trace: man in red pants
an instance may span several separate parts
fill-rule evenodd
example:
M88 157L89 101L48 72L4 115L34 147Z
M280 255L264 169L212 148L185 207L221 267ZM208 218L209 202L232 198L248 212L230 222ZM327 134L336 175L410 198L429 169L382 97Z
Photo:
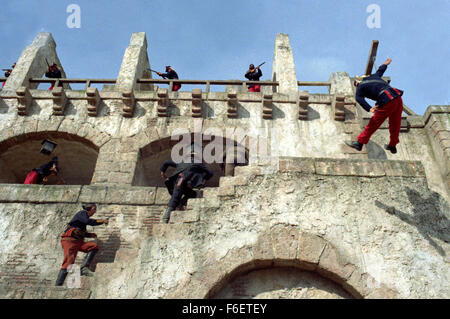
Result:
M108 224L108 219L102 219L97 220L89 218L94 215L96 211L96 204L86 204L82 206L83 210L79 212L72 218L63 234L61 236L61 242L64 252L64 260L55 285L58 286L62 286L66 277L68 272L67 269L70 265L74 264L78 251L81 251L87 254L81 268L81 276L93 276L88 267L98 250L98 245L94 242L84 242L84 237L95 238L98 236L94 233L89 233L85 230L87 225L96 226L104 224Z
M403 109L403 104L402 99L403 91L397 89L392 87L385 81L381 78L390 63L392 59L388 58L379 68L376 73L367 77L361 82L355 81L355 86L357 86L356 95L356 100L365 110L374 114L362 133L358 136L357 141L345 141L347 145L361 152L363 145L368 143L371 136L388 117L389 119L389 124L390 140L389 144L385 145L385 149L394 154L397 153L396 145L399 143L399 137L401 121L401 116ZM376 105L372 107L365 101L365 97L376 101Z
M158 75L164 78L173 79L178 79L178 75L174 69L170 66L166 66L166 73L162 74L164 73L157 72ZM181 84L177 83L174 83L173 86L172 91L177 91L181 88Z
M55 175L57 175L59 170L58 167L58 159L56 155L55 157L53 157L51 161L43 165L37 169L33 169L28 173L24 182L24 184L41 184L48 181L48 176Z
M253 64L250 64L249 68L245 74L245 77L250 81L259 81L260 77L262 76L262 72L259 66L256 69ZM256 85L250 85L248 86L249 92L260 92L260 87L262 86L254 84Z

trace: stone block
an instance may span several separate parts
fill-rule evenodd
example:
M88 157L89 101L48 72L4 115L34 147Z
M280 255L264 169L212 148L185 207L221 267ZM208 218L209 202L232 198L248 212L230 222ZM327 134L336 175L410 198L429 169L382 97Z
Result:
M337 251L337 249L329 244L327 244L320 258L318 272L324 276L333 280L340 282L348 280L356 267L348 261Z
M295 227L283 225L275 225L271 230L271 234L273 246L274 251L275 259L282 260L287 260L289 261L295 259L297 255L298 242L299 234L299 230Z
M66 94L63 87L58 86L53 88L52 92L53 108L53 115L57 115L60 116L64 115L64 113L65 107L68 101Z
M273 246L273 244L272 237L270 232L266 232L259 235L256 243L252 248L252 253L254 257L255 261L268 261L270 265L275 257Z
M94 117L97 116L100 102L100 96L97 88L88 87L86 90L86 96L87 104L88 116Z
M133 117L133 114L135 107L136 102L133 90L126 90L122 92L122 100L123 106L122 115L125 117Z
M16 90L18 105L17 103L18 114L22 116L27 115L29 110L32 103L32 97L28 88L23 86Z
M156 191L155 204L160 205L167 205L171 197L166 188L161 187L157 187Z
M316 235L311 234L302 232L299 237L299 244L297 258L300 262L308 263L312 265L317 265L323 252L326 245L326 241L322 238Z

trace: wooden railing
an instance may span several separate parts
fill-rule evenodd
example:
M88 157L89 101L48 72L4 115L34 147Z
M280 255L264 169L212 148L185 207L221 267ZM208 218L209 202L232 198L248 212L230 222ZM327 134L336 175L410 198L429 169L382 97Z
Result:
M115 84L117 80L115 79L78 79L58 78L60 79L54 78L55 79L49 78L30 78L29 81L31 83L54 83L56 88L61 82L62 84L66 83L70 84L71 83L84 83L85 85L85 91L92 84Z
M169 79L171 80L165 79L152 79L142 78L137 80L137 83L150 84L169 84L169 90L172 91L173 85L175 83L179 84L194 85L206 85L206 92L210 92L211 85L238 85L246 87L247 85L256 84L263 86L279 86L278 82L270 81L251 81L229 80L191 80Z

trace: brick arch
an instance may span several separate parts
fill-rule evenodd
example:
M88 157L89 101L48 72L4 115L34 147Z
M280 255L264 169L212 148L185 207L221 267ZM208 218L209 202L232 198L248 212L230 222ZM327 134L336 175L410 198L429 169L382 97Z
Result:
M157 153L171 148L179 142L179 140L172 140L170 135L166 135L153 140L146 144L140 146L140 152L144 157L153 155ZM249 137L245 136L242 141L233 140L234 145L242 146L245 150L246 154L246 158L248 159L248 152L249 150L247 146ZM228 138L221 135L210 134L209 136L216 138L222 138L224 142L224 147ZM191 136L191 141L194 142L194 136L195 132L188 132ZM212 139L205 141L202 139L204 145L209 143ZM202 133L197 133L200 134L205 135L203 131ZM224 149L225 152L225 146Z
M159 168L163 161L170 158L170 151L174 145L181 141L182 137L177 140L172 140L170 134L169 136L159 137L156 139L139 148L139 156L132 184L136 186L164 186L163 182L160 177ZM202 148L217 138L222 139L223 143L223 153L220 157L224 160L223 163L214 163L208 164L214 173L213 178L207 182L206 187L215 187L219 185L219 178L225 174L226 170L225 166L226 144L229 139L217 134L205 134L202 131ZM242 147L244 151L245 162L236 164L236 166L244 165L248 165L249 157L249 152L247 148L236 140L231 140L234 146ZM192 142L196 142L193 136L197 133L192 132L188 132ZM234 167L232 167L229 172L233 173ZM208 136L208 138L204 140L204 136ZM244 144L246 140L244 137Z
M2 148L7 147L17 144L17 142L35 136L58 136L66 138L70 140L78 141L96 149L97 150L111 139L110 135L99 130L89 123L82 123L82 124L75 120L62 118L51 118L46 121L35 119L30 119L26 118L22 121L18 121L14 126L4 128L0 130L0 144Z
M91 140L76 134L70 133L63 130L56 131L42 131L22 133L11 137L7 137L0 142L0 162L3 167L0 171L2 176L2 183L23 183L27 173L32 169L37 167L49 161L51 157L40 153L41 141L45 139L49 139L55 141L58 145L52 155L58 155L60 172L58 175L65 183L75 185L83 185L90 184L94 171L100 149L99 145ZM54 184L58 182L59 178L55 177L49 177L49 184Z
M300 231L295 226L276 225L269 231L260 235L254 245L231 249L226 256L209 264L200 270L192 274L182 285L178 286L176 290L169 294L169 298L210 298L214 296L230 282L239 276L255 270L269 269L275 267L294 267L300 270L314 272L320 276L335 283L348 293L355 298L398 298L398 292L379 283L372 277L350 261L335 245L316 235Z

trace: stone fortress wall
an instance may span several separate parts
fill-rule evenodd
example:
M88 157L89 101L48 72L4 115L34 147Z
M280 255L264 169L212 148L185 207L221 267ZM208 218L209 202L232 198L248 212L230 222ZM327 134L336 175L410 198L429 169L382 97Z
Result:
M404 115L397 154L386 153L383 148L390 134L385 124L360 153L343 145L343 141L358 136L370 115L355 103L351 78L346 72L333 72L328 80L329 94L314 94L300 89L288 35L278 34L275 41L272 79L279 85L263 87L261 93L249 93L240 86L228 85L223 93L191 89L184 83L181 92L172 92L160 85L141 83L139 79L151 79L146 33L133 33L115 84L72 91L70 84L47 91L28 79L42 77L46 69L45 59L59 63L54 40L50 33L40 33L32 44L25 49L0 95L0 296L7 298L328 298L449 298L450 209L449 202L450 174L450 109L449 105L429 106L425 115ZM206 148L211 138L225 137L224 141L244 146L246 163L242 166L212 164L215 175L198 198L189 200L187 211L175 211L168 225L159 222L169 198L157 171L162 162L170 157L170 149L176 142L170 136L183 127L193 136L203 136L201 143ZM99 203L97 217L110 217L110 225L95 227L100 251L95 260L95 277L83 278L79 289L53 287L63 256L58 236L83 202ZM56 151L66 185L22 185L27 171L49 159L38 151L44 137L58 142ZM249 141L261 135L271 145L277 145L277 165L249 146ZM78 264L85 254L79 253Z

